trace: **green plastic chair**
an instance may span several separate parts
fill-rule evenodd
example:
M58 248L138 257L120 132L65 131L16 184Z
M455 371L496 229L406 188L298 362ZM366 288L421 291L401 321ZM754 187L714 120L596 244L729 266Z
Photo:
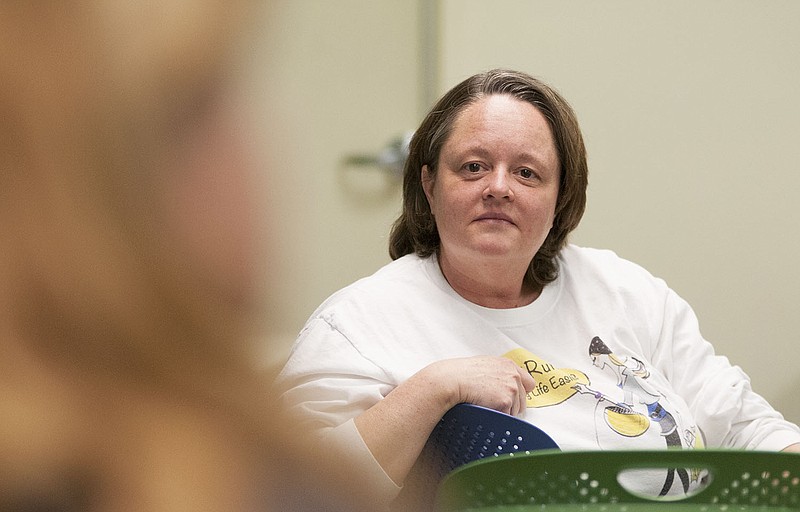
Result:
M597 511L617 512L668 511L779 511L800 510L800 455L787 453L717 450L622 451L560 452L543 451L480 460L461 466L448 475L439 487L436 504L436 512L509 512L548 511L552 512ZM620 484L619 476L629 471L662 469L693 468L708 476L699 489L685 496L660 498L642 495L627 489Z

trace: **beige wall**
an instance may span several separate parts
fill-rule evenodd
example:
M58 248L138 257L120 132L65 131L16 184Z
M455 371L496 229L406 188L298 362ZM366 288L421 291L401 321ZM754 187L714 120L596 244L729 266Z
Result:
M591 162L588 212L573 240L579 244L612 249L666 279L696 309L704 335L723 353L751 374L755 387L794 421L800 421L800 404L795 395L800 379L796 366L800 340L797 323L800 292L800 214L796 197L800 191L800 30L800 2L745 0L605 0L601 2L570 0L442 0L441 90L476 71L501 66L518 68L548 80L571 101L581 120Z
M800 192L800 100L797 95L800 82L800 3L793 0L657 0L517 0L439 0L441 65L435 77L439 93L473 72L496 66L517 67L550 81L572 102L582 123L590 155L590 196L587 214L574 242L612 249L663 277L696 308L705 337L752 375L756 387L794 421L800 421L800 403L793 397L800 375L794 368L798 339L794 313L800 288L800 242L796 233L800 218L793 196ZM271 185L275 190L275 238L281 245L274 307L277 347L270 356L279 360L306 317L331 292L386 263L386 233L399 208L399 184L375 170L343 170L341 163L346 154L376 152L392 137L418 123L424 81L420 77L418 4L409 0L282 0L274 2L251 69L263 101L252 108L264 121L263 139L277 141L268 147Z

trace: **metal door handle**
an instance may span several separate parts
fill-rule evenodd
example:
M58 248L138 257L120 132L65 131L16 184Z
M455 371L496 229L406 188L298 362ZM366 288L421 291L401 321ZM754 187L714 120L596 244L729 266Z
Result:
M366 167L374 167L387 172L398 177L402 176L405 163L408 156L408 151L409 145L413 132L406 132L406 133L393 139L377 154L355 154L347 155L344 159L345 166Z

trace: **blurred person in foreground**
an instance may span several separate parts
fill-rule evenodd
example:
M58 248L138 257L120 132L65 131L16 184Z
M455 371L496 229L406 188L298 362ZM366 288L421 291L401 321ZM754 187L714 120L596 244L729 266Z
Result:
M252 342L261 335L268 257L259 174L264 172L252 157L238 115L234 63L240 33L252 7L243 1L123 2L101 0L86 2L0 2L0 499L0 510L107 510L120 511L305 510L302 486L309 465L322 466L320 459L304 458L300 447L292 444L269 395L269 375L258 367Z
M588 179L586 154L579 125L571 107L552 87L527 74L511 70L494 70L474 75L453 87L434 105L412 138L404 173L403 209L390 234L391 263L331 296L310 316L279 378L285 401L331 445L341 444L362 455L363 471L383 476L386 505L400 493L434 426L449 409L464 401L518 416L546 431L563 450L691 449L705 446L738 449L798 451L800 431L751 389L748 377L704 340L691 307L660 279L609 251L579 247L566 242L584 212ZM699 484L699 475L681 469L637 475L633 488L652 495L685 495Z

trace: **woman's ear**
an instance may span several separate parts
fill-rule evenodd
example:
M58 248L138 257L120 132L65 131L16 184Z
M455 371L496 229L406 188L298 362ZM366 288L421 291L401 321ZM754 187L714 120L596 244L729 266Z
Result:
M421 183L426 196L431 207L433 203L433 187L434 181L428 165L423 165L421 171Z

